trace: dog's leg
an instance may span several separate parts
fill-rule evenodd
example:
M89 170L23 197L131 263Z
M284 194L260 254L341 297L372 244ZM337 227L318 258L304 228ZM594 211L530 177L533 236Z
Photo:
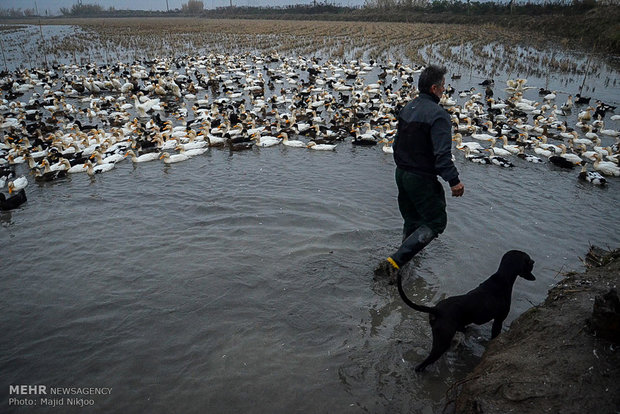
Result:
M492 327L491 339L495 338L496 337L501 333L503 322L505 320L505 316L503 317L494 319Z
M456 332L456 327L447 327L443 326L439 327L436 324L433 328L433 340L431 352L427 358L415 368L415 372L421 372L429 365L433 363L438 359L449 349L452 338Z

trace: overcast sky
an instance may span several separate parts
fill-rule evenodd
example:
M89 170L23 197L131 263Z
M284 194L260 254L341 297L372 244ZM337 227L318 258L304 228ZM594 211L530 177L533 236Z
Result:
M181 5L187 3L187 0L153 0L82 0L82 4L96 4L101 6L106 9L110 7L117 9L148 10L166 10L167 4L170 10L181 8ZM45 15L45 9L51 14L59 14L60 7L70 9L78 0L0 0L0 9L37 9L41 15ZM244 6L280 6L292 4L312 4L314 0L233 0L233 5ZM206 8L214 8L229 5L231 0L202 0ZM354 6L363 4L365 0L335 0L334 3L343 6Z

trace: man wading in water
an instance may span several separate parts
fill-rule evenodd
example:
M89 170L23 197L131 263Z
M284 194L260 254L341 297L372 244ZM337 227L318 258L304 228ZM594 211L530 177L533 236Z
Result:
M398 189L398 201L399 209L404 220L403 241L399 249L378 265L374 272L376 278L387 278L391 284L395 281L398 270L407 263L432 240L444 231L447 224L446 203L443 187L436 177L439 176L450 185L452 196L459 197L464 194L464 185L460 182L457 170L452 160L451 147L452 139L450 115L438 104L445 89L446 68L430 65L420 75L418 83L419 96L407 104L399 114L397 136L393 145L396 168L395 177Z

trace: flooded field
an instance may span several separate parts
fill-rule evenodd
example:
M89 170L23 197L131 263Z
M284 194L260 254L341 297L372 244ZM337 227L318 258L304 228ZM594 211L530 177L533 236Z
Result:
M492 40L484 29L418 24L216 21L151 19L94 21L78 25L1 26L5 73L2 105L2 158L27 182L28 201L17 209L0 213L2 259L0 320L5 332L0 342L0 402L3 412L68 412L68 407L8 405L10 384L42 384L52 387L107 387L112 393L93 397L92 412L237 412L441 413L451 386L474 366L487 345L491 326L473 327L449 352L420 376L412 367L427 355L432 340L425 316L406 308L393 287L372 281L372 267L399 244L402 222L397 209L393 157L383 151L384 144L356 146L355 129L389 139L396 109L413 95L420 67L429 62L445 63L454 93L442 101L463 127L467 112L476 133L488 133L504 124L508 135L537 140L578 151L591 172L594 162L585 154L598 146L613 157L620 123L610 108L596 128L598 139L582 148L574 141L587 138L588 129L576 127L585 111L594 117L597 99L612 107L619 104L617 60L565 49L494 28ZM534 257L536 282L517 281L508 322L545 298L548 287L561 280L563 272L583 269L580 260L591 243L616 248L620 242L617 220L620 178L608 175L603 188L578 179L580 167L560 168L535 151L536 142L525 150L544 161L538 165L510 155L514 168L474 164L455 148L456 165L467 188L464 198L448 200L449 227L407 269L407 291L422 304L471 289L495 271L505 250L523 249ZM111 171L100 174L77 173L51 180L34 178L46 168L39 159L15 161L39 150L20 122L33 123L38 113L40 122L58 127L44 134L65 157L90 150L103 156L122 154ZM246 150L215 144L220 135L236 134L235 119L264 138L288 131L288 139L336 144L334 152L290 147L281 141L270 147L254 144ZM145 150L145 136L161 145L175 141L165 152L178 155L180 145L194 144L205 151L179 163L133 162L126 150ZM484 101L486 79L493 79L494 100L532 104L519 122L507 108L505 122ZM580 92L592 102L560 109ZM518 79L526 79L519 94L508 88ZM556 97L546 101L539 88L555 92Z

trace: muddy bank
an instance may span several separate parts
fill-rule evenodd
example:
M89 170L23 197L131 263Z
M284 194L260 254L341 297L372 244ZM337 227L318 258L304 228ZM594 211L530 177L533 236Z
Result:
M593 331L588 321L592 316L595 297L608 293L612 287L617 289L620 272L620 249L612 251L591 250L586 257L591 266L585 273L564 275L563 279L548 292L548 296L544 303L532 308L514 321L509 330L492 341L474 371L452 389L452 398L444 412L487 414L512 412L522 414L547 412L556 413L616 413L620 408L620 344L602 338Z

